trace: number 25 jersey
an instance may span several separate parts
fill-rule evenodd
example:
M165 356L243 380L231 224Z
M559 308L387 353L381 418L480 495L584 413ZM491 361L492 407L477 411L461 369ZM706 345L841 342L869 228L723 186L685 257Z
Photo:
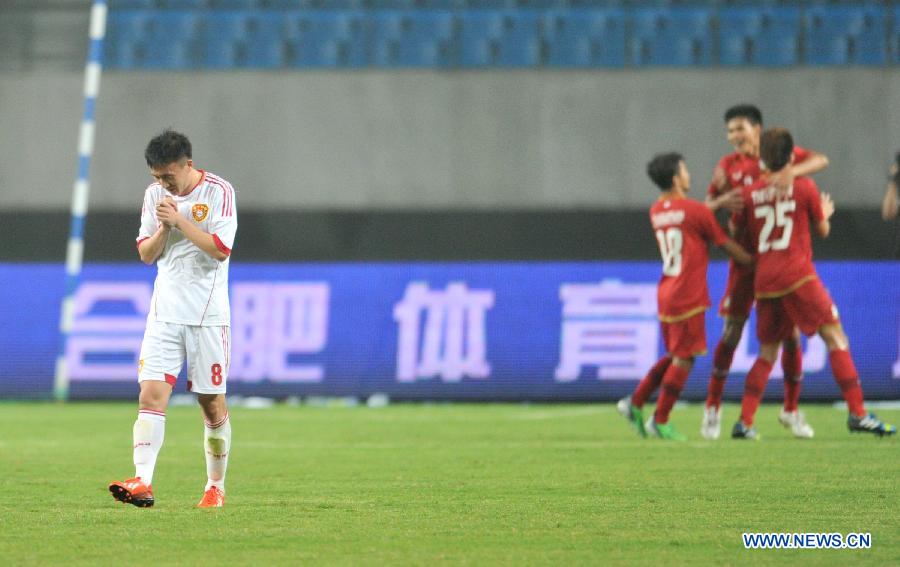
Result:
M739 230L746 230L757 257L754 286L756 298L768 298L779 297L792 292L811 279L815 278L816 274L812 259L812 248L810 226L824 219L818 188L812 179L798 176L787 191L779 191L766 180L761 180L742 190L744 208L732 217Z
M710 304L707 282L708 254L708 243L720 245L726 241L727 237L710 210L705 204L686 198L670 198L664 195L650 209L650 219L663 261L663 272L658 287L658 310L660 320L664 322L676 322L708 309Z

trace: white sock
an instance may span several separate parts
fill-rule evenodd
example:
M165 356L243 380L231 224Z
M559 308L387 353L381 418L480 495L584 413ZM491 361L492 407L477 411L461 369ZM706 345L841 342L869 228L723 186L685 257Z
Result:
M224 485L231 440L231 425L228 413L216 424L206 423L204 430L204 443L206 458L208 480L205 491L214 486L224 493L225 489Z
M147 486L151 485L156 461L164 440L165 422L165 413L152 410L140 410L133 428L133 438L134 442L133 457L135 468L135 476L140 478Z

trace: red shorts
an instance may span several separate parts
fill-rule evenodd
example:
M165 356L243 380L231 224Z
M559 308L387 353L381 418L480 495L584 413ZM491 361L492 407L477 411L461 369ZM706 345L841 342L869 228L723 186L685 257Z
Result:
M725 292L719 306L719 314L723 317L744 321L749 318L754 301L754 271L738 267L730 262L729 267L727 284Z
M812 279L791 293L777 298L761 299L757 300L757 337L761 343L774 343L789 339L792 335L793 327L797 326L807 336L813 335L822 325L839 323L839 319L837 309L827 291L819 279Z
M680 358L688 358L705 354L707 350L705 330L705 312L701 312L683 320L669 323L664 322L660 323L664 342L667 352L673 356Z

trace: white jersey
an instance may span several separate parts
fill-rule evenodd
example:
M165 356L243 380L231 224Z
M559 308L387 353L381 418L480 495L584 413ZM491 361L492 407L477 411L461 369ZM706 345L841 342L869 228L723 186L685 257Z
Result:
M228 293L228 268L237 226L235 192L230 183L211 173L200 170L202 175L200 182L185 196L173 196L157 183L153 183L146 189L137 244L150 237L158 230L159 224L156 214L156 204L168 196L173 199L180 215L193 222L203 231L213 236L218 248L230 256L223 261L217 261L188 240L179 229L171 229L162 253L157 262L158 274L155 282L148 320L196 326L230 326L230 311Z

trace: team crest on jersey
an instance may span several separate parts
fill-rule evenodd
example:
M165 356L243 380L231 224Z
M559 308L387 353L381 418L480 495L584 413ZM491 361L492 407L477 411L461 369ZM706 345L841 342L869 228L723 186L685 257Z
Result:
M205 220L208 214L209 210L208 205L204 204L194 204L191 210L191 213L194 220L199 223Z

